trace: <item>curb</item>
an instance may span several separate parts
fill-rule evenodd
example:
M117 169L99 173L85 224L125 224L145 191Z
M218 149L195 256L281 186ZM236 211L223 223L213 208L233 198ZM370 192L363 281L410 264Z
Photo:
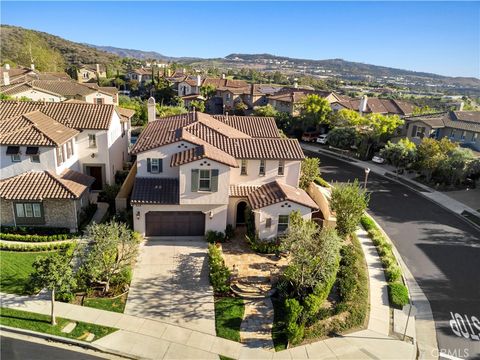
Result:
M87 349L101 352L107 354L123 357L129 359L137 359L131 355L121 352L112 350L90 343L79 340L72 339L54 335L42 333L24 329L11 327L3 325L0 325L0 330L3 331L34 337L42 339L49 341L56 342L79 347Z
M414 343L416 346L418 355L417 359L438 359L438 357L433 354L438 354L438 343L436 337L436 333L434 320L429 301L423 292L407 266L392 240L374 218L367 212L364 213L374 222L382 234L392 246L392 250L396 259L402 270L402 277L404 282L408 289L410 301L412 305L417 305L417 303L422 303L423 310L414 316L415 324L415 334ZM434 337L427 336L423 340L422 335L423 331L417 331L417 325L425 320L425 324L419 326L433 327Z
M480 226L458 213L452 210L443 204L429 197L421 191L417 190L413 186L421 187L426 185L421 184L413 183L413 181L408 179L403 179L406 181L402 182L395 178L395 174L387 171L381 173L371 170L376 174L404 186L439 206L453 214L467 223L475 229L480 231ZM317 152L338 159L338 160L348 162L348 163L358 167L362 167L357 161L356 159L344 155L340 155L330 151L323 149L317 149ZM426 187L425 189L429 194L436 190ZM305 151L308 151L315 153L315 151L301 148ZM405 182L412 183L412 185L407 184Z

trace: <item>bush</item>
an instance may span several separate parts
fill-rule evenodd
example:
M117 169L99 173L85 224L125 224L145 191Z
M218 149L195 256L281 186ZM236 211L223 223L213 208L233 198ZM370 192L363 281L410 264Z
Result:
M264 254L271 254L278 253L280 248L280 242L279 238L275 238L274 240L261 240L257 237L259 236L253 236L255 237L251 238L247 235L246 234L245 238L251 249L256 252Z
M409 295L406 286L401 283L397 282L393 283L389 283L388 286L388 292L391 304L396 308L401 309L403 308L403 306L409 303Z
M396 265L392 265L384 271L388 282L397 282L401 280L402 276L402 274L400 268Z
M55 300L58 301L68 303L72 301L75 297L75 296L76 295L71 292L64 292L60 293L55 293Z
M113 275L109 285L117 287L122 287L126 286L130 284L132 279L132 270L130 266L128 266L118 273L118 274Z
M215 231L213 230L208 230L206 233L205 238L207 242L211 244L219 242L224 242L225 238L225 237L224 233Z
M127 176L128 176L129 170L120 170L122 171L117 171L115 174L115 184L117 184L121 186L124 182Z
M229 269L225 266L221 251L215 244L208 244L209 264L209 273L210 281L215 292L218 293L226 293L230 291L230 280L231 274Z
M80 230L82 230L89 224L97 209L97 204L89 203L88 205L83 208L79 215L78 226Z
M31 245L23 244L14 244L0 243L0 250L11 251L24 251L22 252L31 251L40 252L40 251L63 250L67 249L75 243L69 242L65 242L63 243L39 244L34 245L30 244Z
M18 234L23 235L43 235L43 236L47 235L70 234L70 230L67 228L54 227L24 226L0 226L0 233Z
M297 344L301 342L303 338L304 334L304 324L299 324L300 319L301 320L303 309L302 305L295 299L285 299L286 323L286 331L289 343L293 344Z
M232 225L231 224L227 224L225 231L225 236L226 240L231 239L234 237L234 229Z
M326 181L321 177L317 177L314 181L317 185L327 188L331 187L330 186L328 182Z
M51 242L70 239L79 235L77 234L70 233L66 234L46 235L25 235L6 233L0 233L0 239L8 241L27 242Z
M361 220L361 224L365 229L367 232L373 229L376 229L376 225L374 221L369 217L365 216L362 216Z

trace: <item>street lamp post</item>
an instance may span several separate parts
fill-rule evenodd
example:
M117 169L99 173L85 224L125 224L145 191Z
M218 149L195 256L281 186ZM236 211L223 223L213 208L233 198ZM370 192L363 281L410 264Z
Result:
M369 168L365 168L365 173L364 188L365 190L367 187L368 175L370 171L370 169Z

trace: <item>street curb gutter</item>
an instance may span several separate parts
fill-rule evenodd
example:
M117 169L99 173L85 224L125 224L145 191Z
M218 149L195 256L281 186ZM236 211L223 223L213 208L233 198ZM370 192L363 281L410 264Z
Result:
M436 336L435 323L429 301L423 292L402 258L395 245L388 235L373 217L367 213L368 217L375 223L382 234L392 246L393 253L402 270L402 275L409 291L411 301L417 310L417 314L415 316L415 331L416 337L415 342L418 352L418 359L430 360L434 360L438 359L438 344Z
M138 359L138 358L121 352L112 350L90 343L78 340L63 337L49 334L42 333L24 329L0 325L0 330L13 333L30 336L42 339L49 341L62 343L101 352L107 354L118 356L129 359Z

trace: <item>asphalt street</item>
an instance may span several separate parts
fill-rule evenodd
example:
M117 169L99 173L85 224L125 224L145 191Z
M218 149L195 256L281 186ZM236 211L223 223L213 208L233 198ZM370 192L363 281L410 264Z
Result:
M480 231L456 215L425 198L403 185L370 172L367 187L371 194L369 210L393 241L399 252L430 302L435 322L439 347L441 352L448 355L444 358L453 359L457 358L480 359ZM356 178L363 182L365 174L363 169L349 163L318 153L321 160L321 174L328 182L337 181L341 182L352 181ZM451 322L453 316L455 320Z
M1 342L0 353L1 359L10 360L68 360L100 360L105 358L103 357L98 357L76 351L72 351L53 346L41 344L4 336L1 336Z

